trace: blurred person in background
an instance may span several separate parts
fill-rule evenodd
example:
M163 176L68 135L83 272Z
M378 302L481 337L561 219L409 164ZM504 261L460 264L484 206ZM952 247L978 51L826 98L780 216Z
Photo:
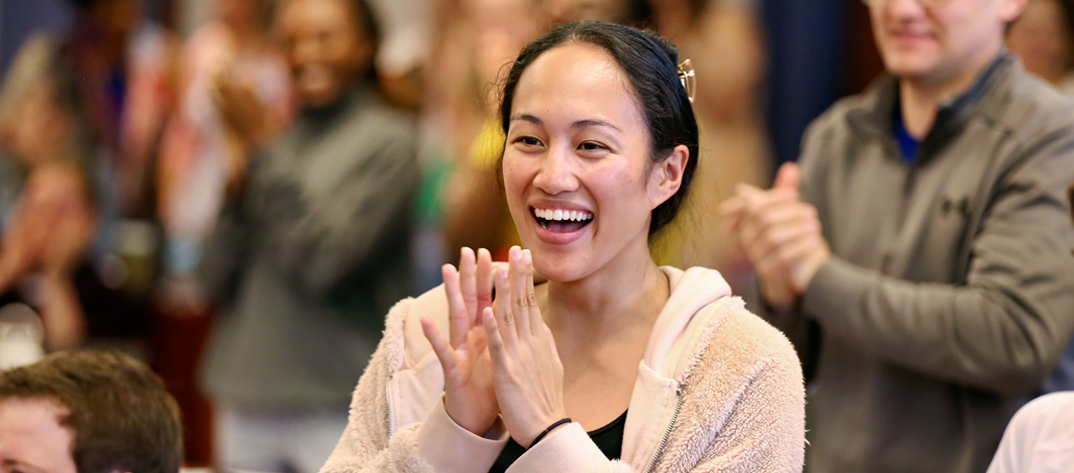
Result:
M690 57L696 74L706 79L697 81L694 106L701 127L702 149L707 158L698 169L698 187L678 224L671 227L656 245L662 259L682 267L697 265L718 269L738 293L745 293L752 268L742 249L731 240L722 237L718 203L732 195L735 184L742 183L758 186L769 182L771 157L764 126L761 100L766 73L766 49L757 11L759 2L752 0L652 0L656 30L681 48L684 57Z
M412 116L391 107L379 95L372 67L377 44L377 26L363 4L349 0L286 0L280 5L276 22L290 68L299 110L290 127L252 154L243 179L232 181L215 229L207 240L199 272L222 312L211 339L202 378L217 404L217 458L222 469L313 473L321 467L347 422L346 408L357 374L364 369L379 340L386 310L410 290L410 206L419 181Z
M542 31L547 31L558 25L581 21L601 21L632 26L640 28L653 28L653 4L648 0L539 0L540 12L539 19Z
M1063 391L1049 394L1038 398L1025 405L1016 413L1005 431L1000 445L987 473L1068 473L1074 463L1074 391Z
M47 34L37 34L24 43L6 76L0 94L0 222L3 235L0 244L0 291L3 295L0 323L0 342L5 355L0 364L7 366L31 361L42 352L26 357L11 352L9 335L26 335L19 330L9 331L10 324L27 324L45 333L29 336L49 350L69 348L83 343L87 335L87 322L82 309L73 273L82 262L93 236L95 215L90 189L84 171L84 136L73 115L71 99L57 88L55 65L58 41Z
M963 473L984 472L1008 422L1051 372L1074 332L1074 257L1074 233L1063 191L1074 179L1074 103L1028 73L1004 48L1004 30L1021 12L1027 0L867 0L876 41L888 72L862 94L840 101L811 125L804 139L801 168L790 162L779 169L772 191L741 185L723 208L730 227L756 267L761 297L750 304L793 339L810 380L808 471L842 473L892 471Z
M1038 398L1022 407L1014 416L1004 433L996 454L987 473L1068 473L1074 463L1074 391L1068 390L1052 393ZM1068 189L1068 200L1071 210L1071 217L1074 222L1074 182Z
M165 389L162 381L145 365L128 356L116 353L85 351L67 351L52 354L35 364L0 372L0 464L5 472L64 473L179 473L183 449L178 406Z
M156 281L156 266L161 246L156 212L153 170L156 165L166 113L173 104L173 78L177 45L173 37L159 26L143 18L141 0L70 0L77 8L76 17L56 56L56 84L60 95L69 97L76 128L85 137L80 140L78 152L92 196L96 224L92 249L73 274L87 322L90 342L128 351L146 359L152 355L146 341L155 319L150 300Z
M286 62L266 30L273 9L263 0L215 0L215 19L200 27L185 44L182 54L179 82L180 95L163 139L160 163L157 171L159 215L167 238L164 264L169 300L182 304L185 297L195 307L200 300L197 287L191 284L190 275L198 261L201 243L212 229L228 186L242 180L248 154L265 143L288 123L292 114L291 84Z
M1023 13L1007 32L1007 40L1010 51L1022 60L1028 72L1038 75L1058 88L1064 94L1074 96L1074 48L1074 0L1029 0ZM1067 390L1074 390L1074 340L1072 340L1054 372L1044 383L1041 390L1044 393Z
M1007 42L1010 52L1021 59L1027 71L1048 81L1068 95L1074 95L1074 75L1070 74L1074 66L1074 3L1070 0L1028 0L1024 13L1011 26L1007 33Z
M510 246L518 241L501 195L494 168L503 146L503 136L495 117L497 99L495 86L505 66L511 63L521 49L539 35L537 3L527 0L463 0L458 5L457 17L446 20L444 35L444 54L432 69L443 70L446 81L442 87L443 103L441 110L445 127L442 145L448 149L447 153L452 169L441 195L442 225L448 254L456 254L462 246L489 247L495 256L502 257Z

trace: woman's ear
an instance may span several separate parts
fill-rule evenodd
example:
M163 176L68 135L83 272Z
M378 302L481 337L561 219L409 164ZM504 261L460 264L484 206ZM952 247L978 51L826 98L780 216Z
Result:
M648 190L652 209L654 209L675 194L681 186L684 172L690 158L690 150L684 145L677 145L666 159L653 164Z

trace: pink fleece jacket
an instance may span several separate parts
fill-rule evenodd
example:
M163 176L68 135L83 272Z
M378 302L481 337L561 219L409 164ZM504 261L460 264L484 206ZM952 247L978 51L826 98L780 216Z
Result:
M621 460L608 460L576 422L554 432L520 457L507 471L514 473L533 472L621 473L634 472L802 472L805 442L804 387L799 361L789 341L778 331L747 311L717 271L702 268L680 269L662 267L670 282L671 294L652 331L629 403ZM486 473L507 441L507 433L496 429L481 438L453 423L442 405L443 375L438 361L421 332L420 316L429 316L445 334L447 330L446 299L442 285L414 299L401 300L388 314L385 335L355 390L347 428L321 473L394 472Z

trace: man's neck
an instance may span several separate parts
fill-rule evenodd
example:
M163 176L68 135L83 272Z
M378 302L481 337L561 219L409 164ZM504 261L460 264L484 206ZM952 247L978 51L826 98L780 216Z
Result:
M981 74L997 57L1001 48L1001 42L993 47L984 49L989 53L981 54L970 66L958 72L939 79L929 78L916 78L904 77L899 79L899 86L901 113L904 124L910 135L919 140L923 139L933 127L940 104L969 90Z

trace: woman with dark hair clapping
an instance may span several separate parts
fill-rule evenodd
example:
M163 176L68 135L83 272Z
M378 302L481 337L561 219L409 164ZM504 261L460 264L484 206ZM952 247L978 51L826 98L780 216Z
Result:
M417 298L401 301L388 315L386 332L354 395L349 424L322 473L394 471L629 472L668 471L781 472L802 471L804 447L804 392L799 364L791 345L779 332L745 310L716 270L657 267L651 255L649 240L674 218L689 190L698 155L698 131L690 100L694 77L688 63L678 65L677 49L656 35L607 23L576 23L558 27L523 49L504 83L501 119L507 139L500 166L506 199L523 246L510 249L508 264L494 265L488 252L463 249L459 268L444 266L444 285Z

